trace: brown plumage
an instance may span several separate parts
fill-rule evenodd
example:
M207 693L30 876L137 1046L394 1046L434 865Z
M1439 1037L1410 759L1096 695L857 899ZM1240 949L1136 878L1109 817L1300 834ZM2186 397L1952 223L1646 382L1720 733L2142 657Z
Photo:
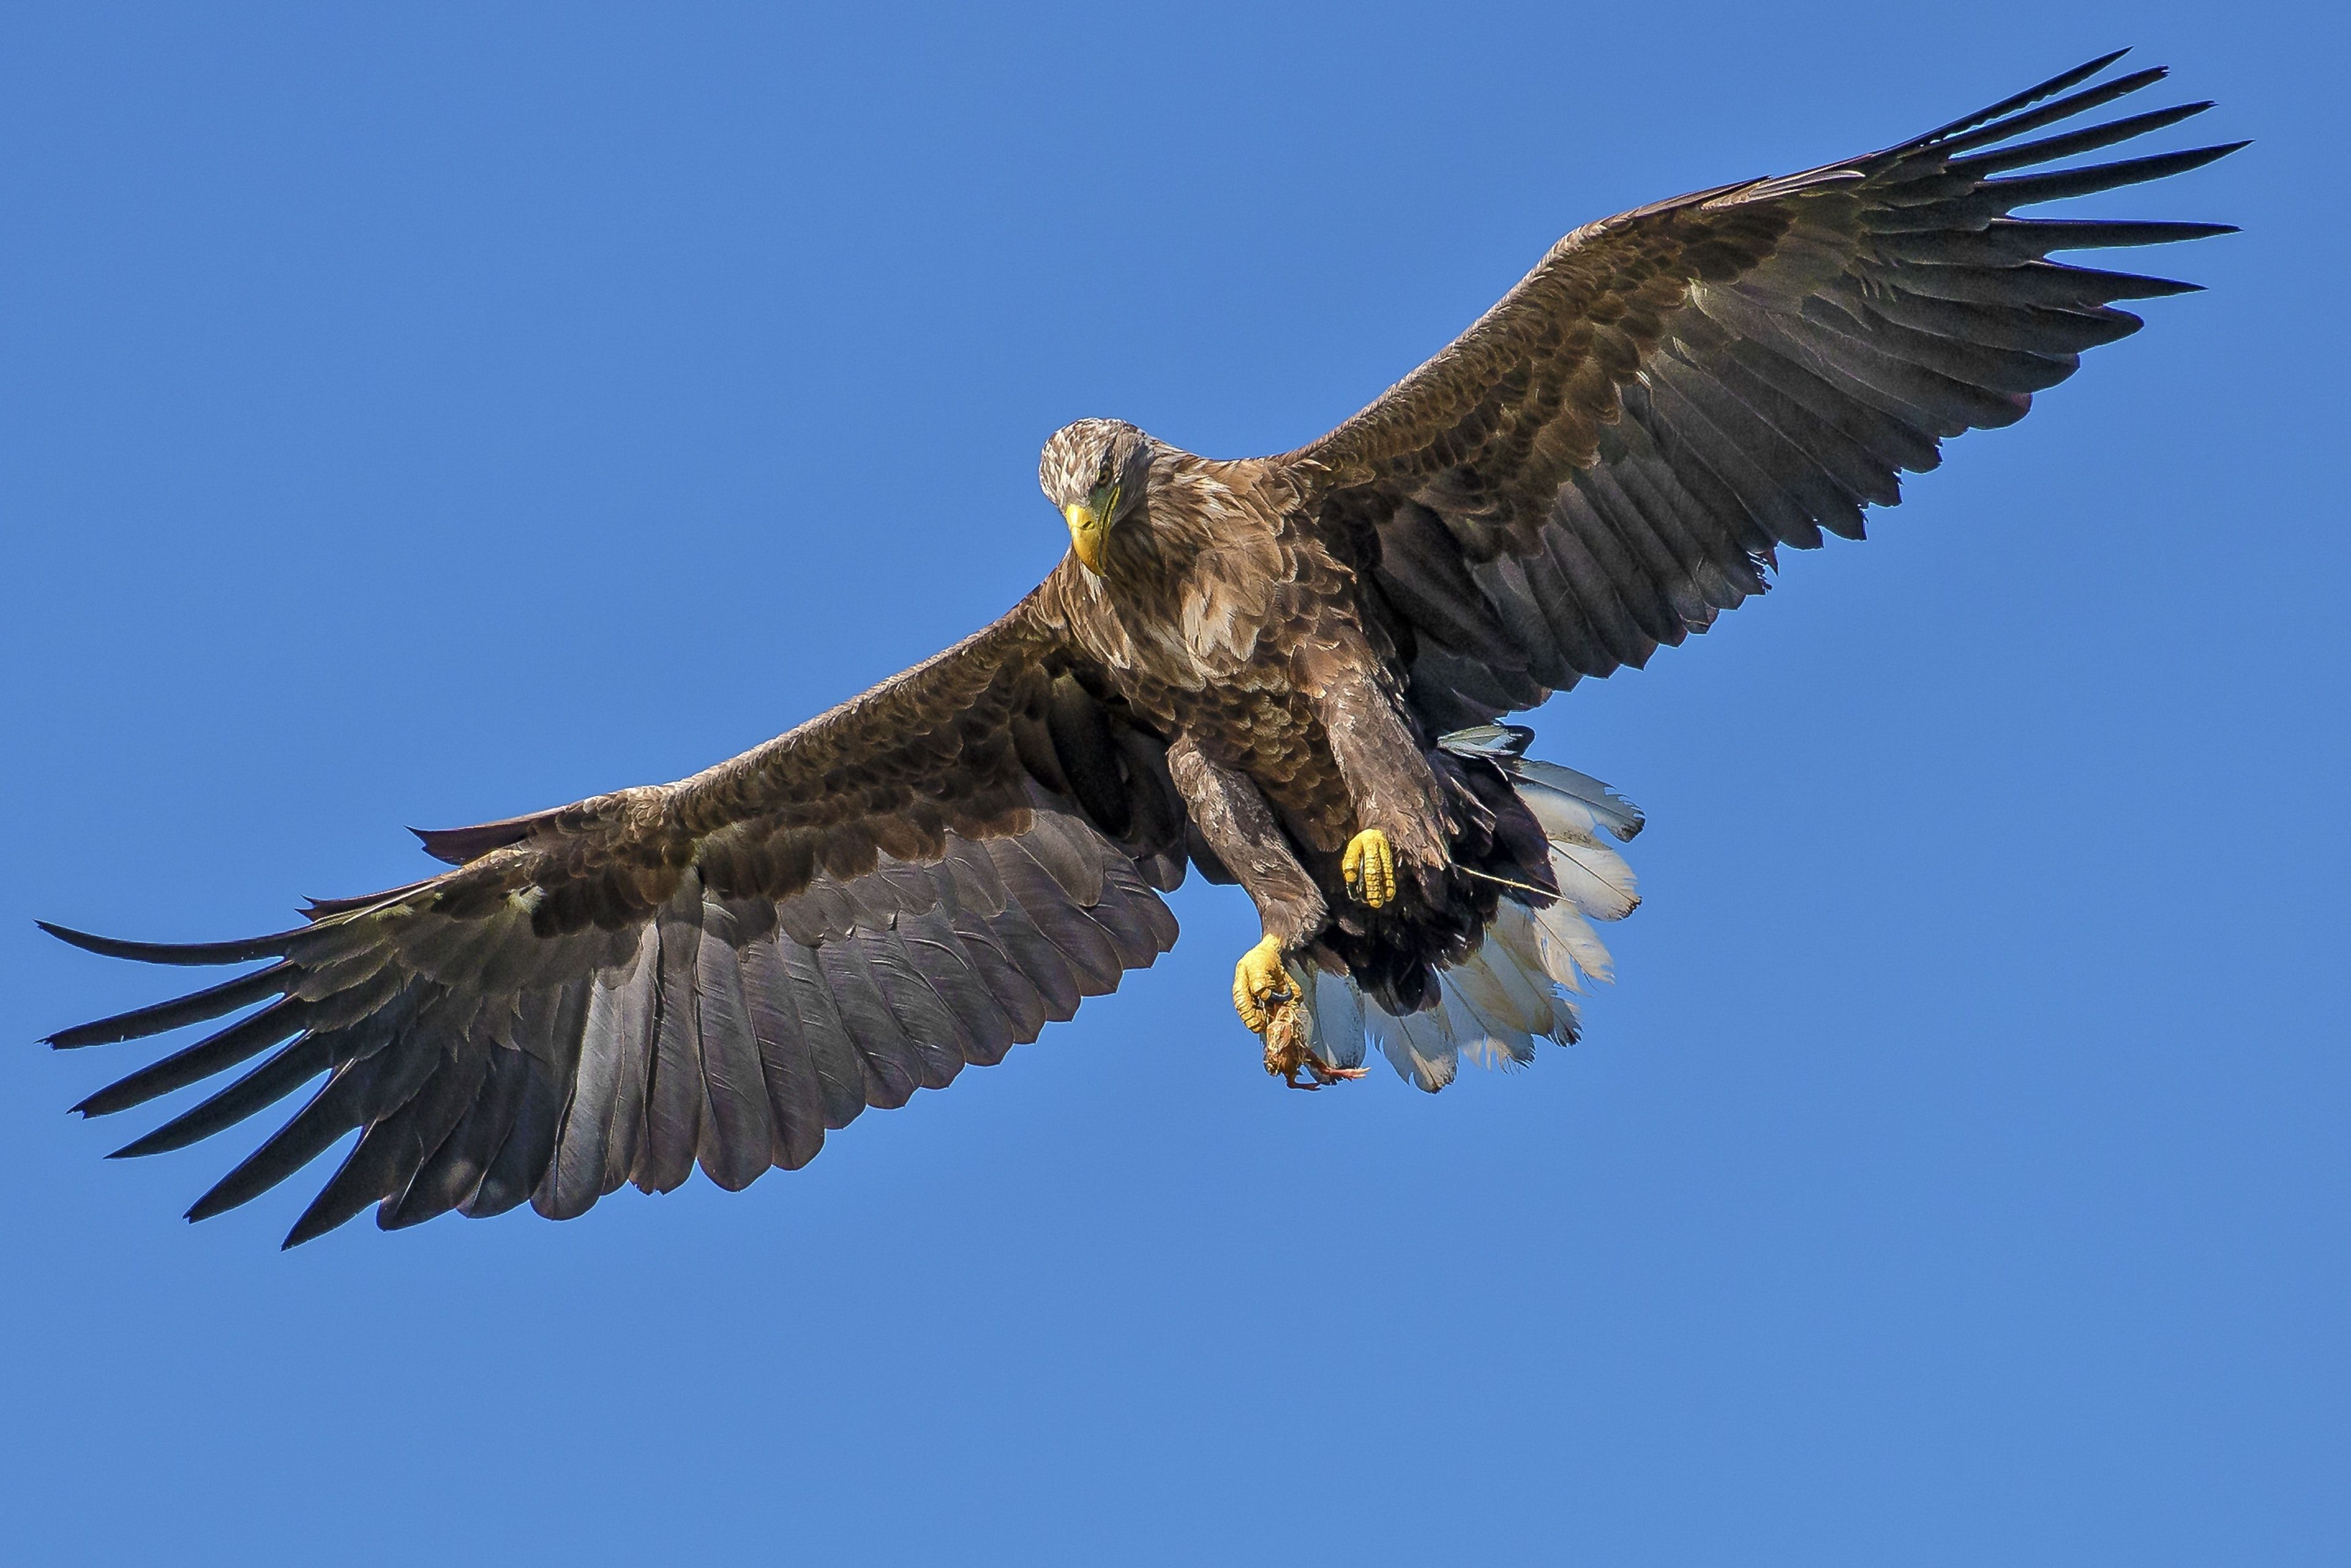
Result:
M1630 878L1604 840L1637 831L1638 814L1583 776L1522 760L1526 731L1479 727L1680 641L1763 588L1779 548L1861 535L1863 508L1898 500L1898 474L1935 466L1943 437L2014 421L2088 349L2139 327L2113 303L2189 286L2049 262L2053 251L2198 238L2220 225L2020 221L2013 208L2193 169L2228 146L2018 175L2184 120L2199 103L2018 141L2158 80L2147 70L2086 88L2112 56L1888 152L1665 202L1573 232L1465 336L1326 437L1284 456L1220 463L1177 451L1115 421L1081 421L1048 443L1040 483L1071 524L1073 553L1003 619L931 660L749 753L687 779L423 839L454 870L390 894L312 906L300 928L241 942L172 947L57 932L92 951L162 963L266 965L210 990L54 1035L57 1046L91 1046L259 1009L89 1097L85 1113L117 1112L264 1057L257 1067L121 1152L172 1149L227 1127L323 1076L314 1098L191 1209L197 1218L252 1198L357 1128L364 1134L287 1238L305 1240L372 1206L384 1227L519 1205L571 1217L625 1181L665 1191L700 1166L728 1188L813 1157L827 1131L1000 1056L1169 947L1176 926L1160 897L1194 865L1256 899L1269 940L1242 961L1235 998L1278 1071L1326 1082L1357 1071L1367 1030L1416 1083L1440 1088L1461 1049L1523 1057L1535 1038L1572 1039L1574 1015L1555 990L1605 964L1585 922L1631 909Z

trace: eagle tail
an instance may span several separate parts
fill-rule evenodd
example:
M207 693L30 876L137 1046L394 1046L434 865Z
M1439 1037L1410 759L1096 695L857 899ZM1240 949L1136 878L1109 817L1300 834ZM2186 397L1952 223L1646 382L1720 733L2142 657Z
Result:
M1360 1067L1374 1041L1401 1076L1432 1093L1452 1082L1463 1056L1481 1065L1509 1068L1531 1063L1539 1039L1571 1045L1580 1037L1579 1014L1569 995L1612 977L1611 958L1593 923L1623 919L1640 903L1634 873L1609 841L1630 841L1645 821L1637 808L1588 775L1522 756L1532 733L1520 727L1489 726L1446 735L1438 744L1458 757L1478 758L1499 767L1543 831L1558 898L1531 885L1504 886L1482 943L1468 958L1439 968L1433 1004L1411 1013L1393 1013L1348 977L1294 961L1291 979L1308 1003L1308 1051L1327 1068Z

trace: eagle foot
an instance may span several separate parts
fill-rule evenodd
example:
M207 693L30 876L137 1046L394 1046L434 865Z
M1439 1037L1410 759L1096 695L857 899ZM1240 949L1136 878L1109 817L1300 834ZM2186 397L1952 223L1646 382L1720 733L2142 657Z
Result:
M1347 889L1371 908L1380 909L1396 897L1397 880L1395 856L1387 836L1379 829L1366 829L1354 836L1344 852L1342 868Z
M1293 1011L1298 998L1283 962L1281 943L1270 935L1243 955L1236 966L1232 992L1235 1009L1244 1025L1261 1037L1267 1036L1277 1014Z

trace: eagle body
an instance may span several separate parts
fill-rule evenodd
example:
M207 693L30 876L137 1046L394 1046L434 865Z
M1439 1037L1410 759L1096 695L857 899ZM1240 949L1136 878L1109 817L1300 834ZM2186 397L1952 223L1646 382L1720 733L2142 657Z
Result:
M1304 1088L1357 1076L1371 1047L1422 1090L1444 1088L1462 1061L1523 1064L1580 1028L1570 996L1610 973L1594 925L1629 915L1638 897L1619 846L1640 831L1640 813L1597 779L1526 756L1532 732L1500 721L1682 642L1770 586L1782 552L1853 538L1959 434L2014 423L2094 349L2143 325L2116 302L2186 293L2192 285L2051 259L2061 253L2205 238L2227 225L2018 216L2018 210L2185 173L2241 143L2096 160L2211 107L2193 102L2101 120L2091 112L2161 80L2159 68L2106 75L2109 55L1897 145L1804 172L1703 190L1575 229L1463 336L1325 436L1287 455L1228 461L1192 455L1116 420L1079 420L1047 441L1039 484L1070 528L1071 553L1007 615L927 661L752 750L688 779L420 837L447 870L378 894L312 903L290 929L235 941L167 946L48 928L91 952L168 965L256 965L215 985L50 1037L78 1049L228 1020L89 1096L77 1109L102 1116L225 1078L120 1154L181 1148L308 1089L307 1100L188 1211L198 1219L252 1200L356 1132L360 1135L287 1237L305 1241L372 1207L384 1228L517 1207L570 1218L623 1184L668 1191L698 1169L729 1189L812 1159L831 1132L1003 1055L1156 959L1177 935L1163 897L1192 870L1249 894L1265 935L1236 965L1234 1003L1276 1074Z
M1133 434L1152 454L1133 515L1113 530L1100 572L1066 559L1043 586L1043 610L1102 673L1120 702L1168 741L1171 774L1209 860L1245 885L1281 949L1305 951L1405 1012L1416 1009L1430 992L1437 963L1471 952L1492 914L1497 886L1552 888L1541 831L1489 766L1473 757L1447 764L1432 755L1434 737L1406 706L1392 645L1378 646L1364 614L1364 583L1312 526L1313 473L1270 460L1217 463ZM1381 832L1410 873L1391 907L1366 911L1348 895L1342 855L1365 830ZM1485 807L1461 773L1466 766L1490 784ZM1496 808L1519 830L1498 838L1491 829ZM1098 421L1097 442L1132 430Z

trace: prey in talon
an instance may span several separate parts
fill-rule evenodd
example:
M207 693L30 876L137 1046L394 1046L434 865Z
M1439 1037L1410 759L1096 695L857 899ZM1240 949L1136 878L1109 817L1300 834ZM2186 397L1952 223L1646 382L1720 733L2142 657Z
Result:
M1278 939L1269 936L1244 955L1235 969L1234 1003L1243 1023L1262 1039L1266 1071L1291 1088L1311 1090L1365 1075L1364 1068L1340 1066L1319 1060L1311 1041L1313 1017L1301 1000L1308 988L1301 983L1282 958ZM1301 1071L1310 1074L1310 1082L1299 1082Z

